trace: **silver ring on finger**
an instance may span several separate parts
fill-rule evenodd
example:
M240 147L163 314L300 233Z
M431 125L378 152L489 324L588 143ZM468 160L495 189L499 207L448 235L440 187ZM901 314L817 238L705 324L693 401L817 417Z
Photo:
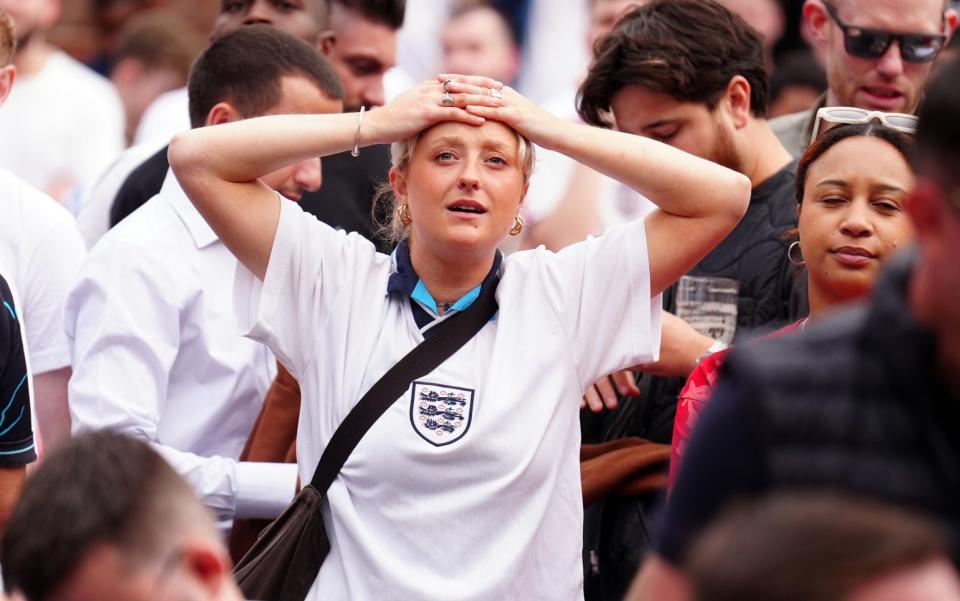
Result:
M441 83L442 87L443 95L441 98L441 105L445 107L450 107L454 105L454 100L449 90L449 84L452 83L452 79L446 79Z
M499 89L494 88L490 88L489 93L494 99L498 99L498 100L502 99L502 94Z

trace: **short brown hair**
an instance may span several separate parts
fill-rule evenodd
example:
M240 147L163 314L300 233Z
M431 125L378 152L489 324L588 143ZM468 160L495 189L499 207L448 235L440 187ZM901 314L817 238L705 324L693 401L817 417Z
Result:
M118 546L132 565L154 563L168 555L185 535L198 534L218 541L219 534L209 513L179 474L148 443L108 430L100 430L79 435L67 442L48 457L27 481L2 541L2 566L6 589L22 592L29 601L46 599L75 572L91 550L102 544Z
M4 11L0 10L0 67L7 66L11 61L16 48L16 41L14 25L13 21Z
M949 557L949 551L937 525L920 516L874 502L821 494L774 496L748 507L740 507L726 513L698 539L692 548L685 567L691 579L695 601L841 601L857 588L873 579Z
M713 109L733 77L739 75L746 79L751 89L751 112L758 117L765 117L768 106L768 83L761 36L740 17L714 0L654 0L648 4L635 8L624 16L610 33L598 42L593 62L578 94L578 112L587 123L605 127L610 125L606 117L613 97L626 86L638 86L653 92L665 94L679 101L702 103Z

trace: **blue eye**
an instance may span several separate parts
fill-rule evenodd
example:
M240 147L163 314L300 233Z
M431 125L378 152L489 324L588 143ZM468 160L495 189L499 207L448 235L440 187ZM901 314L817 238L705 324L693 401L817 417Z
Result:
M501 157L497 156L496 156L489 158L488 161L493 162L498 165L507 165L507 164L506 160Z
M437 154L435 158L439 160L444 161L452 160L455 158L452 152L445 151Z

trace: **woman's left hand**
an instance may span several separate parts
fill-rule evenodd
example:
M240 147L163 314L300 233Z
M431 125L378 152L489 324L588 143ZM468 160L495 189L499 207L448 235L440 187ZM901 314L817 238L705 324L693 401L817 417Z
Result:
M467 112L477 116L502 122L523 135L535 144L548 148L552 147L551 140L557 136L559 130L568 123L544 110L536 104L508 86L504 86L498 91L476 85L472 77L452 74L442 74L437 77L439 81L450 80L448 87L451 92L478 96L500 95L502 100L499 106L484 106L469 104L464 107Z

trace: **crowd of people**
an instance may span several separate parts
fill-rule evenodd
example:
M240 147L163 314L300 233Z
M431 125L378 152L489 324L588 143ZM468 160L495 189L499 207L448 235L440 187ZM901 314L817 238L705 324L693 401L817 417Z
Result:
M62 0L0 0L0 511L0 577L11 601L259 599L246 567L271 536L297 536L291 510L316 486L328 551L296 546L301 594L284 600L885 601L960 601L960 60L954 41L959 9L951 0L243 0L222 2L207 44L191 32L189 18L156 0L92 1L111 33L87 66L49 42ZM449 342L476 322L465 344Z

